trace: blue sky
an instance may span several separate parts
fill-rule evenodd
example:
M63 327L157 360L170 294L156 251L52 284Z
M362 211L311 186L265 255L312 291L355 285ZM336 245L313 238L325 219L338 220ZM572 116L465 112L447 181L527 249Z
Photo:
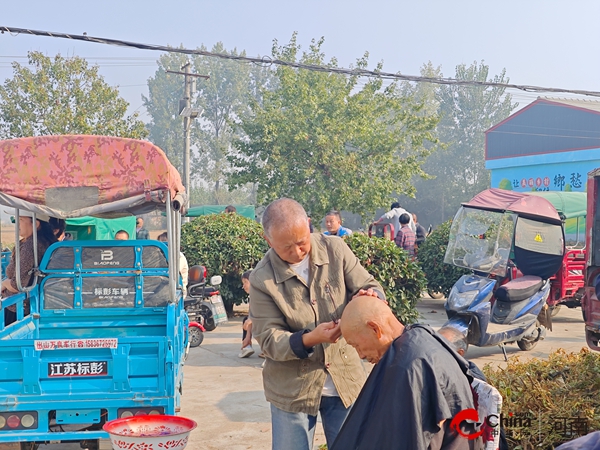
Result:
M194 48L204 44L208 47L221 40L227 48L245 49L250 56L270 54L273 38L285 44L295 30L299 33L299 41L305 48L312 38L326 37L324 49L327 55L337 57L340 65L347 66L366 51L370 52L370 67L383 59L385 71L418 75L420 66L428 61L442 66L444 76L453 76L456 64L485 60L493 75L505 68L513 83L600 91L600 61L598 57L600 2L593 0L559 1L537 0L493 2L485 0L423 1L418 0L324 1L309 0L298 2L263 0L244 1L236 0L207 1L107 0L92 2L84 0L22 0L18 2L3 2L0 26L16 27L121 39L145 43L179 45ZM143 111L141 95L146 92L146 80L154 74L159 53L58 39L0 33L0 82L13 74L9 63L14 60L24 63L27 51L38 50L52 56L57 53L82 56L99 65L101 72L110 84L119 86L121 93L131 104L131 110ZM538 94L512 92L522 106L534 100Z

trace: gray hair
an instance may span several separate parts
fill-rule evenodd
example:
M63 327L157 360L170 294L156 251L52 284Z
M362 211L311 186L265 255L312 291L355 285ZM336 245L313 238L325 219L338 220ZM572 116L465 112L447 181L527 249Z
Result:
M308 217L304 209L301 204L294 200L289 198L281 198L270 203L266 208L262 217L262 224L265 235L270 238L272 234L273 227L286 228L302 222L308 226Z
M444 337L455 347L456 351L462 350L466 352L468 348L468 343L465 335L455 328L450 326L446 326L439 329L437 333Z

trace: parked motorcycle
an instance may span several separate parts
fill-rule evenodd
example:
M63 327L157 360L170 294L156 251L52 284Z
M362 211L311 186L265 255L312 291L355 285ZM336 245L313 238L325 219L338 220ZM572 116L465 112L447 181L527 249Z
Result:
M561 218L554 208L546 199L532 195L496 189L489 189L479 194L461 207L454 218L444 262L472 270L473 274L462 276L454 285L445 303L448 320L444 326L452 326L466 335L468 344L482 346L500 345L506 359L504 344L516 342L521 350L530 350L545 337L546 329L551 329L551 314L546 303L551 289L549 280L561 266L565 249Z
M207 272L204 266L196 265L189 269L188 276L187 297L183 303L190 319L190 325L195 322L202 327L204 331L212 331L221 323L227 322L227 316L220 292L216 286L220 285L222 281L222 277L218 275L211 277L209 286L206 282ZM190 329L190 339L192 331ZM194 346L190 342L190 346ZM197 333L196 329L193 332Z

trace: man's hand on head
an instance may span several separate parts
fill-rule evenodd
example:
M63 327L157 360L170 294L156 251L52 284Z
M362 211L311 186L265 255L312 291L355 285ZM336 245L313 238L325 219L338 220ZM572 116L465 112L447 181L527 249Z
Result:
M377 298L381 300L386 304L388 304L387 300L381 299L378 294L374 289L370 288L366 290L362 289L360 289L352 298L352 299L363 296L369 296Z
M353 298L355 298L361 296L370 296L379 298L377 292L375 291L371 288L370 288L366 290L362 289L359 290L356 295L353 296Z

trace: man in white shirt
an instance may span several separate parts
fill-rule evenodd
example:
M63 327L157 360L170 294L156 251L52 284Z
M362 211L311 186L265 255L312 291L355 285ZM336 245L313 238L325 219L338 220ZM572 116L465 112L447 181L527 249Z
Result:
M399 222L399 218L402 214L407 213L410 218L409 225L408 225L411 230L416 233L416 226L413 219L411 214L406 210L400 207L400 204L397 202L392 203L390 211L387 212L381 216L378 220L373 223L377 224L385 220L392 224L393 228L393 237L395 237L401 227Z

